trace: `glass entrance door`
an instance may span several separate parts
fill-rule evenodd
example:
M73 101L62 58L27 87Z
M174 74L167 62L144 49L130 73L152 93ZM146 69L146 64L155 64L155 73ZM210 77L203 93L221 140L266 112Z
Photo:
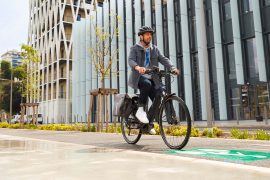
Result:
M265 115L265 108L267 109L266 113L268 113L268 118L269 116L269 95L268 84L266 83L262 83L264 84L254 85L244 85L241 90L242 92L242 119L248 120L248 119L252 120L256 119L257 116L261 116L264 117Z

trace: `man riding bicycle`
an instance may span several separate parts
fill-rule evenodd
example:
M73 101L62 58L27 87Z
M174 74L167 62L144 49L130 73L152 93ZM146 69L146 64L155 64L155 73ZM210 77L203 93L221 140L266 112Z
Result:
M153 122L149 122L147 115L144 109L147 103L148 98L149 96L153 103L152 107L155 107L156 102L153 100L160 95L161 89L160 81L158 76L154 74L153 75L145 74L146 69L160 66L159 65L159 62L175 74L178 75L180 74L179 70L173 66L172 62L166 57L162 54L156 46L151 44L152 38L154 31L151 27L144 26L139 29L138 36L140 36L140 40L138 43L131 47L129 56L128 60L131 68L131 73L129 77L129 81L128 83L132 88L140 90L139 101L139 106L137 111L135 115L138 120L142 123L151 125L151 130L150 128L149 133L153 135L156 133L153 127Z

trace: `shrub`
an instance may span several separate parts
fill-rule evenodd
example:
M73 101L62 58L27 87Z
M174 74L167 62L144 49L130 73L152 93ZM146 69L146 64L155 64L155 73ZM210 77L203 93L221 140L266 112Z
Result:
M207 136L208 132L208 129L206 127L201 134L201 136Z
M88 127L86 126L82 126L81 131L82 132L88 132Z
M120 125L117 125L116 132L118 133L122 133L122 130Z
M93 124L90 128L91 133L92 132L96 132L96 126L94 125Z
M20 124L12 124L11 126L10 124L8 128L15 129L19 129L20 128Z
M248 139L250 136L249 132L247 131L249 130L243 130L245 131L241 131L239 138L240 139Z
M213 133L216 137L220 137L223 133L224 132L220 129L216 127L213 128Z
M220 129L216 127L214 127L210 129L206 128L204 129L201 135L203 136L210 137L208 138L220 137L223 133L224 132Z
M207 136L209 138L215 138L217 136L213 133L213 129L209 130L208 129Z
M9 126L10 125L6 122L1 122L0 124L0 128L8 128Z
M26 124L24 127L24 129L38 129L37 125L31 124Z
M154 123L154 128L156 132L157 135L160 135L160 128L158 124Z
M238 139L248 139L250 136L249 132L248 131L248 130L239 131L241 130L234 128L232 129L231 130L231 137Z
M120 125L116 125L116 127L112 124L108 126L108 133L121 133L122 131L121 130L121 126Z
M240 131L239 129L233 128L230 130L231 137L238 139L238 137L239 137L241 132Z
M199 130L193 127L192 126L191 133L191 137L199 137Z
M254 139L259 140L270 140L270 136L266 131L262 130L257 130L254 135Z

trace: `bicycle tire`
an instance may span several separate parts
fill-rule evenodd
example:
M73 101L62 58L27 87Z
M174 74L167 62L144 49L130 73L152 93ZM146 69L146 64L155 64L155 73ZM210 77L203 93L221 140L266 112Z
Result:
M160 128L160 133L162 137L163 140L168 147L172 149L177 149L179 150L185 147L189 140L191 133L191 119L189 111L186 105L182 99L180 97L176 96L172 96L168 98L167 98L161 103L161 107L160 107L158 119ZM165 124L169 126L170 123L173 124L173 122L169 122L168 117L163 120L165 110L167 104L168 107L168 103L173 102L173 108L177 108L175 104L174 103L178 103L179 105L179 117L175 117L173 121L175 121L174 124L179 123L179 127L178 127L174 129L169 127L165 128ZM177 139L180 139L181 131L183 131L182 135L185 137L181 136L183 140L178 144L177 145L173 145L168 139L170 137L180 137ZM182 121L186 124L186 128L185 126L181 127L180 122L181 124L181 119L186 121ZM180 119L180 112L182 117Z
M129 128L127 122L128 118L135 120L135 119L131 114L130 117L127 118L123 117L121 119L121 128L122 134L124 138L125 141L129 144L135 144L140 140L142 133L140 128L135 128L131 129L130 126ZM134 134L133 137L133 139L131 135L129 135L125 128L126 127L128 131L129 129L129 134L131 130L137 130L136 133L138 134Z

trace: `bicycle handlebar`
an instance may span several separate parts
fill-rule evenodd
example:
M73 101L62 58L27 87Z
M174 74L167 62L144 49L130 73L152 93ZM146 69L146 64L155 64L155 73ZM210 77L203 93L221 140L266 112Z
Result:
M174 75L176 74L172 72L174 71L171 71L161 70L157 67L153 67L152 69L146 69L145 74L157 74L161 76L172 75L170 74Z

